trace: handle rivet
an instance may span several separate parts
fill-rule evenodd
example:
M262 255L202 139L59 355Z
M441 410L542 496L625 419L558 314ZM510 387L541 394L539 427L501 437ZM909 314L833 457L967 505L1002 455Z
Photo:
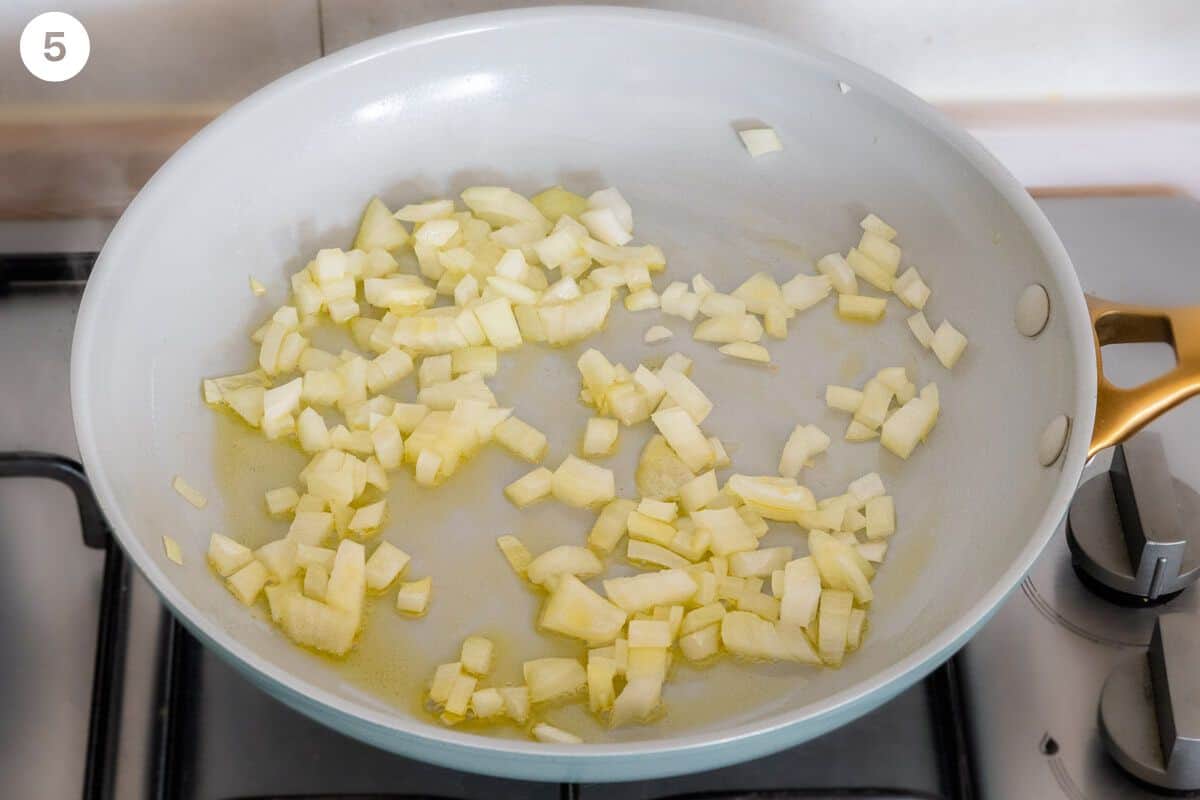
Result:
M1071 419L1065 415L1059 415L1048 423L1040 437L1038 448L1038 458L1041 466L1048 467L1055 463L1063 451L1069 434Z
M1021 334L1027 337L1034 337L1044 329L1048 321L1050 310L1049 297L1045 288L1039 284L1031 284L1023 290L1016 305L1015 318L1016 327Z

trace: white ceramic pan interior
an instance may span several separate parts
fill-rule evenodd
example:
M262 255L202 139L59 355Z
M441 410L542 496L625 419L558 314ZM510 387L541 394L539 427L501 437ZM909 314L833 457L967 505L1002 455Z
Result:
M140 194L105 245L81 307L71 369L79 444L99 498L123 547L192 631L271 692L310 715L379 746L456 767L523 777L612 780L708 768L807 739L870 709L923 675L961 644L1020 578L1060 519L1087 450L1097 381L1083 297L1063 249L1028 195L976 144L906 92L848 62L733 25L677 15L606 9L552 9L465 18L383 37L322 60L271 85L220 118L180 151ZM434 664L455 659L462 636L474 631L497 637L500 680L518 681L521 660L579 649L532 632L537 599L514 578L493 543L497 534L517 532L535 549L582 541L593 517L549 502L521 514L502 498L499 488L529 469L498 450L486 452L436 493L417 489L406 474L394 479L388 539L415 555L410 575L434 575L433 609L422 621L401 620L385 601L374 609L361 653L345 668L295 648L259 614L250 615L206 568L203 553L213 529L258 542L282 535L287 525L262 511L260 492L294 476L303 459L280 445L262 445L201 402L200 378L248 369L257 351L247 335L286 295L286 278L323 246L348 246L364 201L378 192L393 207L481 183L503 183L531 193L558 182L582 193L617 185L635 207L637 241L661 244L670 264L658 286L702 272L727 291L759 269L785 279L857 241L861 216L874 210L898 229L907 262L918 266L935 292L926 311L934 325L947 317L970 337L969 351L951 374L917 345L897 301L879 326L839 323L829 302L797 317L785 342L768 341L777 371L735 363L690 340L688 325L665 317L677 336L665 345L642 345L642 332L665 318L615 307L606 333L562 352L531 346L503 362L495 393L551 437L550 466L575 449L588 411L577 403L576 357L588 345L631 365L678 349L697 359L693 377L717 403L706 430L734 444L738 472L773 473L783 439L797 422L816 423L836 441L803 478L819 496L841 492L848 480L877 469L896 498L900 526L879 576L867 643L839 671L727 662L700 672L682 667L666 690L667 715L659 724L608 731L577 709L549 709L543 716L590 739L579 747L538 745L511 728L496 738L444 727L419 710L418 692ZM858 384L891 364L940 386L943 413L932 438L904 463L874 445L841 442L846 420L822 405L826 383ZM1025 285L1045 285L1053 309L1046 330L1029 340L1013 328L1014 303ZM1075 419L1065 457L1049 469L1038 466L1037 443L1045 423L1062 413ZM755 119L775 127L784 152L752 160L733 131ZM616 468L620 493L633 494L632 467L646 431L623 431ZM203 512L188 506L169 486L178 473L211 498ZM162 554L163 533L182 543L186 564L175 567ZM802 537L781 527L769 541L804 547ZM251 273L272 287L265 299L247 291ZM408 399L416 388L404 384L392 394Z

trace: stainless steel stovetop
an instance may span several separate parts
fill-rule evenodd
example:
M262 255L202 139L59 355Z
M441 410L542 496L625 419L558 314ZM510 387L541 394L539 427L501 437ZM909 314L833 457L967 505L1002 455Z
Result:
M165 613L148 585L114 557L81 541L77 509L67 490L47 480L0 479L0 640L7 644L0 666L0 769L6 797L71 797L86 785L91 797L244 797L386 795L497 798L657 798L720 791L733 798L773 789L804 790L776 797L1073 798L1136 798L1160 796L1128 779L1105 754L1096 720L1100 689L1114 665L1143 658L1157 614L1168 611L1196 615L1198 587L1157 609L1130 609L1113 604L1085 589L1072 569L1062 530L1022 585L951 665L856 723L781 754L714 772L633 784L569 786L502 781L419 764L348 740L282 707L194 643ZM1186 198L1050 199L1042 204L1069 249L1087 291L1126 301L1165 304L1200 300L1200 204ZM77 458L66 391L69 344L82 283L51 282L4 288L0 271L0 452L35 450ZM106 226L0 225L0 253L96 250ZM1191 403L1151 426L1165 438L1167 461L1176 477L1200 488L1200 403ZM1129 386L1172 365L1169 348L1140 347L1105 355L1109 375ZM124 625L104 627L102 611L127 613ZM75 267L56 261L60 279ZM1088 471L1107 469L1106 453ZM93 531L92 544L103 544L103 531ZM22 267L26 273L45 266L35 261Z

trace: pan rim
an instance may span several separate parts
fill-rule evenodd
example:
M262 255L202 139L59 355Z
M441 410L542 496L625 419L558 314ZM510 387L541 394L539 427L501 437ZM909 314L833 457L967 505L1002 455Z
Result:
M1020 582L1053 534L1066 509L1084 465L1094 419L1097 380L1090 325L1082 291L1066 251L1039 207L1010 173L982 145L920 99L885 78L830 53L745 25L676 12L608 7L544 7L477 14L422 25L377 37L312 63L282 77L239 102L199 132L165 163L134 199L105 244L82 298L72 344L70 387L75 429L82 459L98 499L121 546L179 620L208 647L295 709L385 748L442 764L513 777L549 779L623 780L672 774L696 767L711 768L774 751L816 736L879 704L916 682L964 644ZM1074 420L1057 486L1031 538L999 581L953 624L906 657L864 680L813 703L721 730L612 744L558 745L486 737L443 729L413 717L388 713L319 688L279 668L233 638L180 593L126 520L104 467L91 406L90 355L103 320L103 296L114 279L131 220L170 187L171 176L212 138L278 97L368 60L458 37L548 24L631 23L733 38L827 67L916 122L958 153L990 183L1030 232L1060 289L1074 361L1076 408L1062 410Z

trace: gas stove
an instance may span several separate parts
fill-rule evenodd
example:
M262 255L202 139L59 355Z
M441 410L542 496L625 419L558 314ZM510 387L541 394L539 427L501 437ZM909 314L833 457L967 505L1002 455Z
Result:
M1112 453L1100 454L1084 476L1101 482L1077 496L1070 538L1064 525L1020 587L962 652L922 682L874 712L830 734L773 756L716 771L630 784L584 785L523 783L458 772L404 759L343 737L281 706L191 639L114 545L77 463L67 395L69 346L78 300L95 250L108 230L104 225L0 225L0 369L6 377L0 419L0 501L0 536L6 580L0 581L0 634L8 645L0 671L0 768L9 796L92 798L233 798L237 797L644 798L1135 798L1163 796L1153 784L1134 782L1128 771L1161 782L1194 780L1199 652L1193 633L1200 590L1172 580L1190 564L1187 544L1172 548L1160 511L1165 475L1175 477L1177 539L1193 523L1186 487L1200 488L1200 452L1189 447L1200 432L1200 406L1189 404L1164 417L1112 464ZM1200 302L1200 273L1194 268L1200 205L1184 197L1053 199L1042 202L1090 292L1131 302ZM1118 384L1133 385L1172 365L1169 349L1140 346L1105 354L1107 372ZM1167 778L1155 775L1163 767L1162 742L1171 743ZM1165 565L1138 578L1136 561ZM1128 595L1140 588L1160 602L1154 606Z

